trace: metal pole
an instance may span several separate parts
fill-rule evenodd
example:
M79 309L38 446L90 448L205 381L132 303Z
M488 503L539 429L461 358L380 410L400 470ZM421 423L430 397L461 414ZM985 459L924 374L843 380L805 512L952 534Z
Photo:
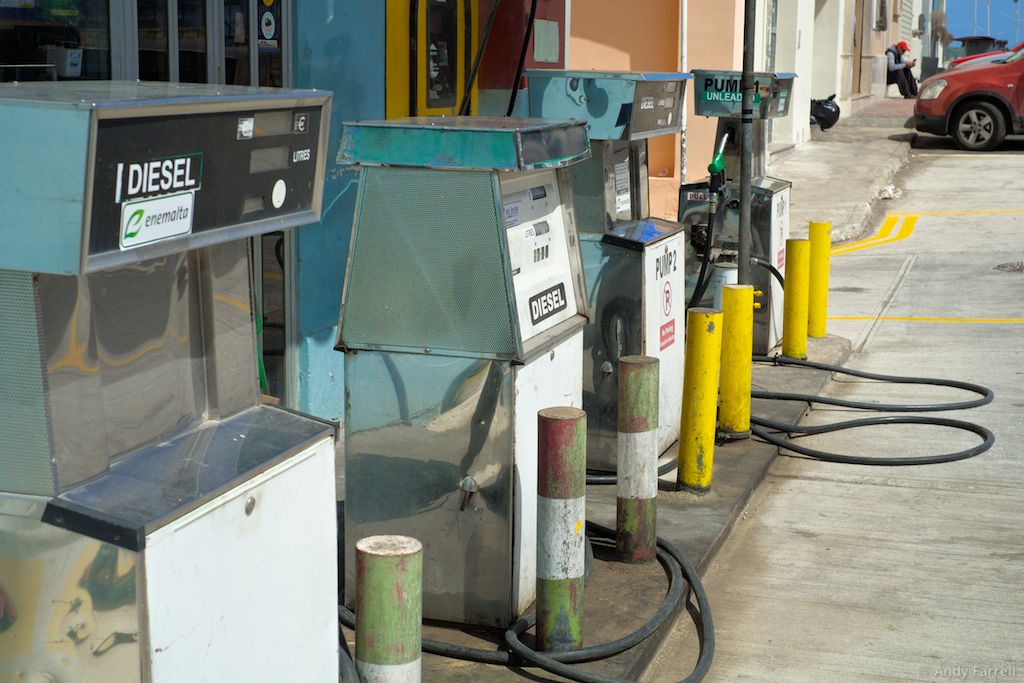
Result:
M786 243L786 259L784 305L782 355L786 357L803 360L807 358L808 314L808 294L810 271L810 240L806 239L789 239Z
M657 544L656 530L659 408L659 362L657 358L646 356L623 356L619 360L618 407L618 430L616 545L618 558L625 562L644 562L654 558Z
M831 239L832 222L810 222L809 227L810 251L808 330L808 336L816 338L826 337L830 263Z
M752 285L727 285L722 289L723 309L723 334L720 377L719 433L722 439L733 440L748 438L750 434L750 417L751 397L754 290Z
M741 120L740 209L738 268L738 284L752 284L750 257L751 235L751 207L753 124L753 87L754 51L756 12L756 0L744 0L744 15Z
M536 632L538 651L576 649L582 646L582 623L584 600L585 538L586 412L569 406L542 409L538 414L538 461L536 609L537 615Z
M361 679L377 683L418 683L421 679L422 561L422 544L416 539L404 536L385 535L363 538L357 542L356 635L356 665Z
M711 487L716 424L716 419L722 340L722 312L706 308L693 308L687 311L686 346L680 437L678 451L677 487L699 493L707 492Z

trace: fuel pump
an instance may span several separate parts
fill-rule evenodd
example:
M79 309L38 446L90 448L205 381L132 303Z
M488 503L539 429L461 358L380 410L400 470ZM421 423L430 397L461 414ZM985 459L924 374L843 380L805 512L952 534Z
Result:
M618 360L620 356L642 354L660 358L658 445L662 453L678 438L681 410L685 323L684 283L688 244L684 230L679 224L650 217L647 158L649 138L679 133L686 81L692 76L682 73L565 71L529 70L531 116L587 121L593 154L590 159L573 167L571 172L584 268L593 316L585 331L583 367L584 407L588 415L588 469L615 471L617 462Z
M718 116L715 154L706 180L682 185L680 189L679 222L690 229L694 273L700 262L700 276L687 281L687 297L691 306L712 306L716 288L708 286L714 280L720 285L727 277L713 278L712 270L735 272L738 257L740 198L739 186L740 142L741 72L694 70L696 115ZM782 285L772 274L772 268L781 273L785 266L785 243L789 235L790 181L765 176L764 147L767 119L787 116L794 73L755 73L752 176L751 236L752 286L761 293L760 307L754 310L754 354L765 354L780 342L782 327Z
M359 167L358 195L340 314L338 349L344 352L345 412L345 601L352 606L355 586L355 541L372 534L406 534L423 541L423 616L431 619L506 627L533 603L536 583L537 411L552 406L581 407L583 327L589 315L567 168L590 155L584 124L511 118L449 117L345 123L338 161Z
M0 230L5 242L0 258L0 369L6 391L0 403L0 655L0 679L62 682L224 680L338 680L333 426L259 403L248 236L309 223L319 217L330 98L325 92L156 83L48 83L0 85L0 128L13 131L0 162Z

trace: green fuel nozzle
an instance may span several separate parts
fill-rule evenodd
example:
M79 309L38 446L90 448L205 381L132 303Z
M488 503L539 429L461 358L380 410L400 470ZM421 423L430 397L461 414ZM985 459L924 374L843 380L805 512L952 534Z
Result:
M715 154L712 160L707 167L709 174L713 175L725 172L726 164L725 166L724 152L719 151L715 153Z

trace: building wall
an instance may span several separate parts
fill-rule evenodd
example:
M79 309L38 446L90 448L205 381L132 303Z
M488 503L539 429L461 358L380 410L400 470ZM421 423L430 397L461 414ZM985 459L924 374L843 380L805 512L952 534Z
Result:
M814 0L814 21L813 52L811 72L811 98L822 99L834 94L842 99L844 65L843 54L847 47L844 43L843 18L844 0Z
M681 62L680 45L681 2L677 0L644 0L640 2L624 3L619 0L587 0L573 4L571 18L568 68L582 70L679 71ZM668 219L676 218L680 175L680 148L678 136L663 136L649 141L649 171L651 178L651 214Z
M788 116L776 119L772 123L771 143L800 144L810 139L809 110L813 90L815 13L815 0L779 0L777 6L776 52L774 68L776 72L794 72L798 75L794 82Z
M310 3L298 2L294 14L294 85L301 88L314 87L334 92L321 222L298 229L295 236L297 305L295 313L297 382L290 407L328 419L340 419L343 415L343 354L334 351L342 285L356 194L356 174L335 164L335 155L338 148L342 121L383 118L385 114L384 3L368 3L364 6L342 2Z
M530 8L529 0L501 0L487 45L483 55L478 77L478 114L505 116L509 101ZM566 69L565 54L565 33L567 0L538 0L535 29L528 47L524 70L538 68ZM479 30L482 33L490 12L491 0L477 0L475 9L477 13ZM517 94L514 113L518 115L526 115L528 111L528 93L524 90ZM549 39L556 33L558 40L555 46L550 45Z
M686 41L688 69L705 69L738 70L742 69L743 9L743 0L687 0L687 28ZM717 124L717 119L694 116L693 97L691 93L687 99L687 182L698 180L708 174L706 169L712 158Z

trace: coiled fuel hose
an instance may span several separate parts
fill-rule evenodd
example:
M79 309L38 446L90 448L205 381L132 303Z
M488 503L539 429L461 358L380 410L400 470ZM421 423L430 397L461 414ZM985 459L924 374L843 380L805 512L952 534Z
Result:
M814 426L785 423L751 415L751 434L780 448L824 461L851 464L889 466L901 466L946 463L973 457L990 449L994 443L994 434L986 427L970 422L956 419L919 416L879 416ZM863 427L894 424L910 424L940 426L975 433L983 441L973 447L950 453L924 456L898 457L847 455L814 449L798 444L791 439L782 438L779 434L807 436ZM891 404L857 401L806 394L752 390L751 397L760 399L798 401L871 411L897 413L952 411L984 406L995 398L992 390L981 385L954 380L873 373L827 364L778 356L753 356L754 362L814 369L887 383L938 386L967 391L979 395L976 399L951 403ZM750 262L768 269L784 289L786 279L769 261L753 256Z
M751 433L761 439L781 448L820 460L848 464L898 466L946 463L973 457L990 449L995 441L994 434L985 427L971 422L948 418L894 415L871 417L814 426L785 423L751 415ZM970 448L946 454L904 457L846 455L810 448L781 437L781 433L808 436L868 426L889 425L893 424L911 424L941 426L970 432L982 438L982 442ZM986 405L995 398L992 390L981 385L953 380L880 374L809 361L776 356L754 356L754 362L814 369L888 383L939 386L962 390L977 394L978 398L959 402L912 404L865 402L806 394L753 390L750 397L771 400L799 401L872 411L900 413L960 410Z
M533 665L554 674L585 683L630 683L625 679L606 676L571 666L575 664L605 659L630 649L649 637L672 616L681 600L688 602L691 590L696 601L700 616L699 633L701 640L699 657L694 670L682 683L695 683L705 678L713 660L715 644L714 627L708 598L696 567L670 542L659 537L655 555L669 576L669 586L664 598L652 616L637 630L616 640L575 650L539 653L522 643L520 637L536 623L536 613L530 612L515 623L503 634L507 650L486 650L426 639L422 640L422 650L431 654L488 664L507 666ZM343 682L359 681L345 644L341 652ZM611 540L615 538L615 530L587 521L587 529L589 537ZM339 609L339 622L347 627L355 629L355 614L342 605Z

